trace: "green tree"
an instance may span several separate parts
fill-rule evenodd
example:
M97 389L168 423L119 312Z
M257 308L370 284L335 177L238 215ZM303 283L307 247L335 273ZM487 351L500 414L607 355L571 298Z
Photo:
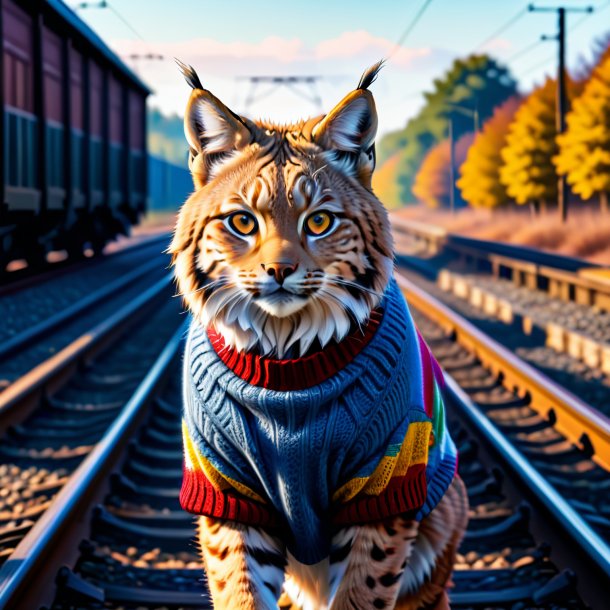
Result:
M461 191L462 198L473 207L480 207L493 208L506 203L510 200L505 185L500 182L500 169L502 165L501 149L505 146L509 127L520 104L520 98L514 96L496 108L491 118L486 121L482 130L476 134L473 143L468 152L465 161L460 168L460 178L457 184Z
M159 109L148 109L148 145L150 153L173 163L187 167L187 148L186 141L184 137L184 123L182 118L175 114L170 116L164 115Z
M594 196L599 197L601 209L607 213L610 188L610 53L601 59L584 88L582 95L574 101L573 108L566 118L567 126L566 132L558 136L559 154L553 158L558 174L565 175L574 192L586 200Z
M516 93L516 84L509 71L487 55L472 55L464 59L455 60L447 72L434 81L432 91L424 94L425 104L417 116L411 119L403 129L388 134L380 140L378 147L378 160L380 165L399 151L398 173L401 186L401 200L405 203L412 201L411 192L415 176L427 151L435 144L444 139L449 118L453 119L456 137L473 130L473 112L477 112L481 123L490 116L496 106Z

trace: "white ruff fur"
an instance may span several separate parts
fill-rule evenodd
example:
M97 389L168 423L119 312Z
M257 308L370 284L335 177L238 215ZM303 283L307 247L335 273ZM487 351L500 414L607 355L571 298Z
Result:
M273 306L268 302L260 305L245 291L231 282L216 289L206 301L201 311L200 318L204 326L213 326L223 337L226 344L240 351L248 351L256 348L263 355L285 358L298 343L298 356L304 355L316 338L323 348L332 340L340 341L349 333L352 323L361 325L366 322L372 309L379 304L381 295L370 292L363 292L362 297L357 299L341 287L325 281L322 287L306 300L296 297L291 304L281 304L284 309L277 314L288 313L282 317L272 314ZM298 311L289 311L296 308L295 303L299 305Z

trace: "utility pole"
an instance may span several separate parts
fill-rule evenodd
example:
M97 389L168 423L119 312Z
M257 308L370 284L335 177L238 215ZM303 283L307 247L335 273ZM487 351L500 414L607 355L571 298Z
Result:
M558 64L557 83L556 106L556 128L557 134L562 134L565 130L565 118L568 108L568 104L565 79L566 75L565 64L566 38L565 25L566 13L571 12L583 12L590 13L594 11L594 7L537 7L532 4L527 7L530 12L556 12L558 19L558 31L556 35L552 36L542 36L542 40L554 40L558 41ZM561 175L558 179L558 205L560 216L563 223L567 220L568 206L568 194L567 183L565 175Z
M455 213L456 208L455 193L456 188L455 185L455 148L454 125L452 112L449 115L449 133L450 155L450 193L449 191L450 198L450 209L452 214Z

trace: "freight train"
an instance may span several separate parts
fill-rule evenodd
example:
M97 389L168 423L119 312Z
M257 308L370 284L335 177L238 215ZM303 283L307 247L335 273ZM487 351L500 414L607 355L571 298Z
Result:
M64 249L72 257L80 257L87 248L97 253L118 234L126 234L146 209L149 165L160 161L148 159L146 141L146 99L151 91L71 9L59 0L0 0L0 32L3 54L0 78L1 139L3 143L0 182L3 196L0 209L0 272L11 259L24 258L34 267L44 265L48 251ZM183 169L182 185L187 174Z

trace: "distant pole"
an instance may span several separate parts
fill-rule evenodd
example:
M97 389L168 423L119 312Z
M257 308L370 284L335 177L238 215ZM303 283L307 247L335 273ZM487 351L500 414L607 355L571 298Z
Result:
M563 134L565 131L565 118L568 108L568 103L566 91L566 76L565 61L566 41L565 22L566 12L593 12L593 7L587 7L567 8L563 6L557 7L536 7L530 4L527 9L531 12L543 12L556 11L558 16L558 32L556 37L542 36L543 40L554 39L558 41L558 63L556 105L556 128L557 134ZM567 183L565 175L558 176L558 205L561 221L566 222L568 213L568 192Z
M558 134L563 134L565 131L565 117L567 110L567 101L565 77L565 8L561 6L558 10L558 55L557 100L556 125ZM558 177L558 204L560 216L563 223L567 220L568 207L568 193L565 173Z
M475 98L475 102L473 114L474 132L475 137L476 135L479 131L479 115L478 102L478 98Z
M455 214L455 153L454 130L453 117L451 113L449 116L449 131L450 153L450 211Z

